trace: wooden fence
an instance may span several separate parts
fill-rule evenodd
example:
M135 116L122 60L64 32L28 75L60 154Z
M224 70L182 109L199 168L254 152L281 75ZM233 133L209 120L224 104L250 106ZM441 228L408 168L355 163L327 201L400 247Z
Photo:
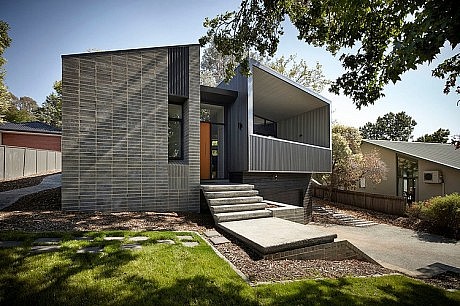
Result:
M406 209L406 202L403 197L391 196L344 190L333 189L332 192L331 201L343 204L367 209L395 215L404 216ZM330 192L329 187L323 186L314 186L313 193L314 197L322 199L327 199Z

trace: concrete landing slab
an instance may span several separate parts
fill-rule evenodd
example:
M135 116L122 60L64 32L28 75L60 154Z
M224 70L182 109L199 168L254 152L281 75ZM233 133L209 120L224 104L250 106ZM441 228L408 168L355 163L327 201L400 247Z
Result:
M278 218L260 218L255 219L225 222L219 223L219 227L226 231L245 243L259 253L263 255L285 251L304 247L333 242L337 235L323 230L316 226L306 225L293 222Z

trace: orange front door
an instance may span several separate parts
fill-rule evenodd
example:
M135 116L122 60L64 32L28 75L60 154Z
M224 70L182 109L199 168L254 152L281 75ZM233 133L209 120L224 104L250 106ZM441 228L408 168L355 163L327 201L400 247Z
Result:
M211 123L205 122L201 122L200 125L200 179L211 179Z

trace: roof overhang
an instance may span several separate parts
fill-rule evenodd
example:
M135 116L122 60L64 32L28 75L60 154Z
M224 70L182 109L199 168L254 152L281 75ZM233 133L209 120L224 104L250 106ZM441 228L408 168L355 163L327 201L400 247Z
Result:
M279 121L319 108L330 105L330 101L326 98L311 90L293 81L270 68L263 65L255 61L251 61L252 66L253 92L253 100L254 114L261 117L275 121Z
M238 96L238 92L236 91L225 89L200 85L200 102L209 104L218 105L228 105L234 103Z

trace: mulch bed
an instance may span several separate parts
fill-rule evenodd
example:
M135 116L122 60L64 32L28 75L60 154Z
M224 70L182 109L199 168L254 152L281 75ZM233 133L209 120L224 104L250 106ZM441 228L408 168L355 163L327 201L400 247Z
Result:
M17 202L0 212L0 231L24 231L31 232L54 231L86 231L109 230L131 230L135 231L152 230L163 230L196 231L202 233L214 227L214 222L210 214L183 213L125 212L114 213L104 212L65 212L60 210L61 195L59 187L22 198ZM292 280L310 278L336 278L350 276L367 276L382 275L393 273L393 271L374 264L357 260L332 261L318 260L264 260L257 257L254 253L232 237L225 236L232 242L215 246L235 267L241 271L254 283ZM445 288L454 288L459 289L460 279L459 275L444 274L424 281ZM328 222L327 218L322 220L314 213L314 222Z
M12 180L4 181L0 182L0 192L2 192L16 189L21 188L29 187L37 185L41 183L44 177L48 176L46 175L42 175L44 176L29 177L16 180Z

